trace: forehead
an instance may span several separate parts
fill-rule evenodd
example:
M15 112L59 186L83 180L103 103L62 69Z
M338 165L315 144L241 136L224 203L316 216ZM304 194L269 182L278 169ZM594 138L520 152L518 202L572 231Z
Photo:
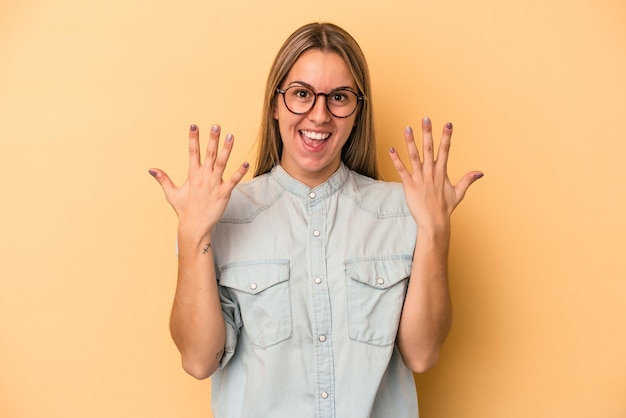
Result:
M342 86L347 86L356 88L356 83L348 66L342 57L338 54L334 52L323 52L317 48L303 53L294 64L285 79L286 84L290 84L299 81L309 84L317 90L323 91Z

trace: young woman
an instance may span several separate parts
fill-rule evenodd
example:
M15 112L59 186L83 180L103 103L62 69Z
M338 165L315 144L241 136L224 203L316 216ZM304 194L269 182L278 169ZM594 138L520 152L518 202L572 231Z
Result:
M191 125L189 139L190 170L186 182L178 188L162 170L150 169L178 216L179 274L171 318L171 334L181 353L184 370L199 379L212 376L212 400L215 418L270 417L418 417L417 401L412 372L423 372L434 365L449 328L451 315L447 276L447 259L450 234L450 216L472 182L483 175L479 172L468 172L455 186L449 181L446 168L453 125L446 124L435 156L430 119L422 119L422 154L418 150L411 128L405 130L404 137L410 160L410 169L406 168L393 148L388 152L403 184L378 181L369 74L364 56L356 41L337 25L315 23L301 27L290 36L279 51L268 77L255 178L239 185L250 166L245 162L226 182L222 177L234 140L229 133L219 150L220 126L213 125L203 163L200 156L198 127Z

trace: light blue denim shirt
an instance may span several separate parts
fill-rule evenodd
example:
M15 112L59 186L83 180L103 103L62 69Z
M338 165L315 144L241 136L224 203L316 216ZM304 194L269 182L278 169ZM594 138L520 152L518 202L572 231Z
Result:
M324 183L312 189L290 177L280 166L236 188L225 213L213 234L213 248L227 330L227 343L220 367L212 377L212 403L215 418L414 418L418 416L417 397L412 373L403 363L395 344L396 336L410 273L417 231L415 223L407 208L401 184L378 181L359 175L343 166Z

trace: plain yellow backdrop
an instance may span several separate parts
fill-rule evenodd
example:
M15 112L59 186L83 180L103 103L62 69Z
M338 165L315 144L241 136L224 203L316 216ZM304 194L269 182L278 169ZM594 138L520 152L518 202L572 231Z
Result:
M387 179L398 180L385 152L391 145L402 149L402 129L428 114L439 128L448 120L455 123L450 169L454 181L467 171L480 168L487 175L471 189L455 214L450 264L455 323L437 368L416 377L422 418L626 417L626 271L624 238L626 234L626 137L622 125L626 120L626 6L622 0L430 1L267 1L3 0L0 7L0 416L9 418L210 417L210 381L196 381L184 374L167 328L176 271L174 247L176 219L147 168L164 168L178 183L185 178L187 127L196 122L204 133L217 121L237 138L229 172L242 161L253 161L265 78L279 45L295 28L310 21L333 21L355 35L368 57L373 80L381 165Z

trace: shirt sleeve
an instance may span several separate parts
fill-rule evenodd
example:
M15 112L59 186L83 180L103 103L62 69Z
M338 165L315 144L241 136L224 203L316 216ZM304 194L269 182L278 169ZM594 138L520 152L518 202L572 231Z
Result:
M226 339L224 353L221 359L219 366L220 369L224 368L229 362L234 355L242 323L239 306L232 297L228 288L218 285L220 296L222 311L226 327Z

